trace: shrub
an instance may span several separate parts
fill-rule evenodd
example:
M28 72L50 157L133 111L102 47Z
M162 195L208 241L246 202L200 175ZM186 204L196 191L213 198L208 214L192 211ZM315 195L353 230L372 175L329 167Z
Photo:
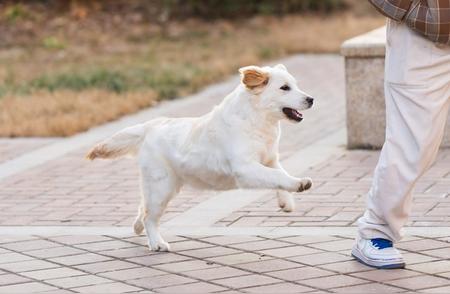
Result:
M8 22L16 22L17 20L25 18L29 16L29 14L26 8L20 3L16 4L15 4L8 7L6 9L4 12L4 16Z
M164 10L175 17L184 17L195 16L208 19L215 18L232 18L257 14L286 14L312 11L321 12L327 12L344 8L345 4L344 0L248 0L244 1L238 0L162 0L161 10Z

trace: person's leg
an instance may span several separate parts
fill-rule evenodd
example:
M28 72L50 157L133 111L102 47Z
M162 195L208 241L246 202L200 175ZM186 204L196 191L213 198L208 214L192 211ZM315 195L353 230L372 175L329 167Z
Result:
M389 109L387 134L374 175L371 189L368 194L367 209L364 215L359 221L360 235L365 239L378 238L385 238L394 241L400 240L402 236L402 228L407 221L411 208L413 186L419 178L433 163L442 140L449 106L450 91L443 90L434 92L432 96L424 89L405 88L395 85L387 85L386 90L386 102ZM443 97L447 97L447 101L444 101Z
M388 39L386 61L385 88L386 112L386 140L383 146L377 166L374 173L372 185L368 195L366 212L359 220L359 233L360 239L367 240L379 238L397 241L402 237L402 229L407 221L411 209L412 197L412 191L417 180L430 166L435 158L442 140L450 102L450 48L443 50L448 50L448 54L442 54L434 48L434 44L417 35L401 24L392 23L388 25ZM393 252L384 251L389 255L397 254ZM372 249L378 249L376 244ZM382 255L377 257L383 259Z

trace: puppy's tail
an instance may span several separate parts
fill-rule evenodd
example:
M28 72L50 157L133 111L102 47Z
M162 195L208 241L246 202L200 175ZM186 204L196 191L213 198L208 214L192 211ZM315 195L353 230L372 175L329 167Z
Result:
M132 155L136 154L144 139L146 134L146 128L144 124L140 124L132 127L126 128L100 143L95 146L87 153L86 158L92 160L96 158L116 158L121 157L127 155Z

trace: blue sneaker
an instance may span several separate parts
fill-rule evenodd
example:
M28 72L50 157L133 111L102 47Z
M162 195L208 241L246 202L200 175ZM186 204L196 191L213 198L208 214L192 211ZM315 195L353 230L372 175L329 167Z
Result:
M357 241L352 250L352 256L356 258L360 262L364 264L375 268L382 269L397 269L405 267L405 263L403 258L401 254L393 245L392 241L385 239L381 238L369 239L358 238Z

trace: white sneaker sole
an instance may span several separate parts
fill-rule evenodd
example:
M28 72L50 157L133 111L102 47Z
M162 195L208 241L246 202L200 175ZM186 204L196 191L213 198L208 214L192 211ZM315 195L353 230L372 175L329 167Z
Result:
M380 269L400 269L405 267L405 263L404 263L403 259L383 260L367 258L359 249L356 245L352 248L352 256L354 257L360 262L368 266Z

